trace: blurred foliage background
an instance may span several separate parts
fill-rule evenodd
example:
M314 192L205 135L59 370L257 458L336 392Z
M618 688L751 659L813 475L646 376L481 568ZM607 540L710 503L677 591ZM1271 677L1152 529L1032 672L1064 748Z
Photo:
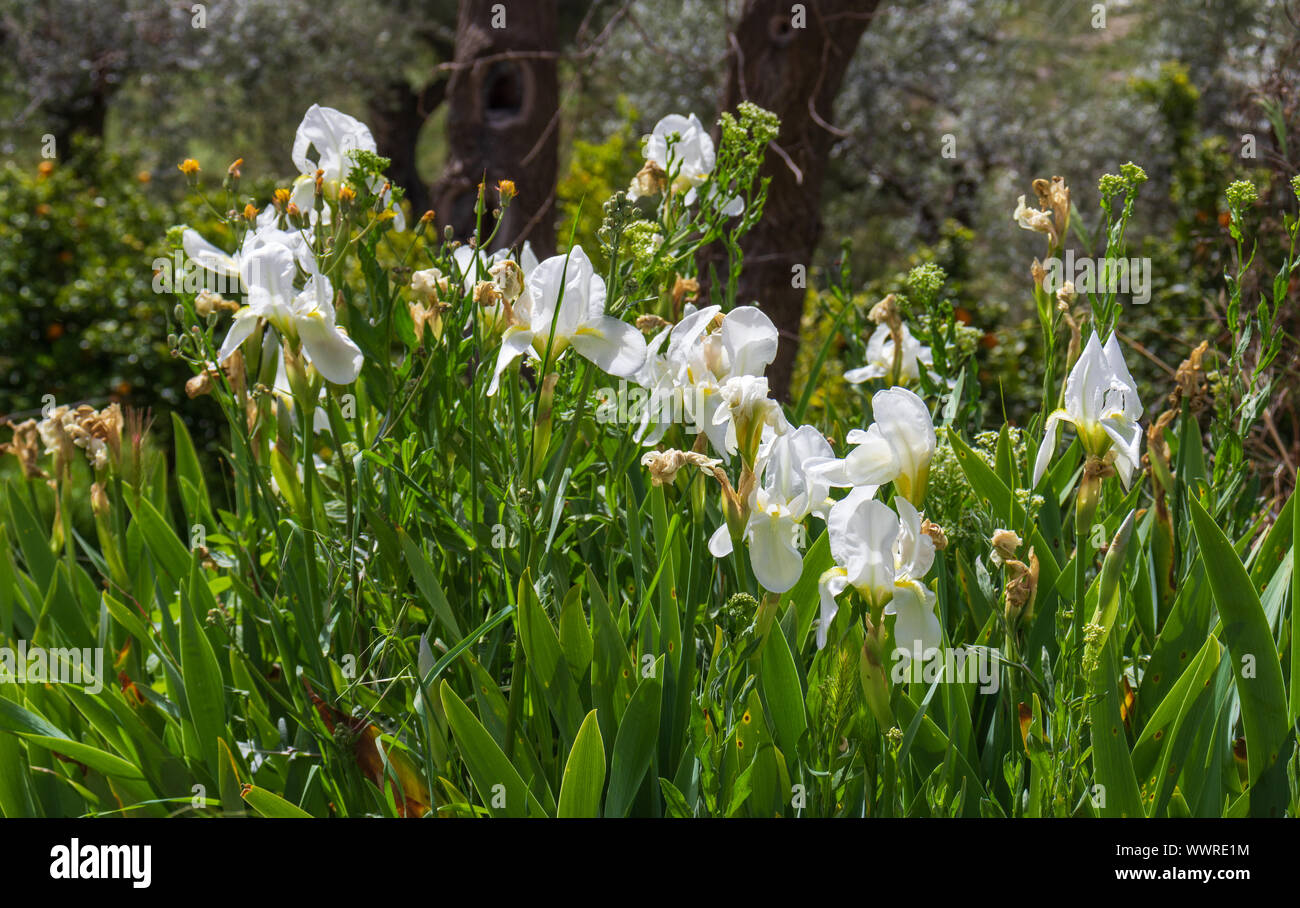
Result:
M1235 178L1258 184L1260 254L1268 263L1282 226L1267 219L1292 205L1287 182L1297 171L1300 4L1278 0L1208 0L1196 3L973 0L880 3L855 53L827 127L835 136L822 195L820 251L812 264L803 339L827 337L834 314L821 294L826 270L848 263L863 311L921 262L940 264L958 317L977 331L983 402L1021 424L1037 406L1041 379L1028 270L1042 238L1016 228L1010 212L1035 177L1065 176L1074 194L1074 245L1082 256L1098 242L1098 177L1133 159L1148 173L1129 232L1130 254L1152 260L1151 303L1129 307L1122 326L1149 409L1169 389L1172 372L1199 341L1222 342L1223 269L1230 263L1223 189ZM448 160L446 91L457 39L456 0L342 0L326 9L307 0L216 0L203 4L157 0L0 0L0 415L21 416L52 395L60 402L116 400L154 410L180 408L203 444L216 441L206 404L184 400L186 370L168 357L165 315L172 301L152 290L153 264L170 224L198 221L175 163L188 156L201 161L210 186L240 157L247 188L285 183L294 170L286 152L302 113L313 101L347 110L374 126L381 145L393 110L419 129L407 173L432 186ZM602 200L625 185L640 166L639 139L666 113L693 111L708 123L716 120L739 0L603 0L557 6L560 164L554 192L556 236L592 246ZM1286 373L1251 451L1257 464L1288 485L1300 456L1300 428L1294 405L1296 346L1291 343L1276 367ZM836 369L856 365L842 336L831 343ZM859 393L833 381L817 392L832 399ZM805 342L801 359L805 370L819 345ZM1287 330L1293 339L1299 319L1292 305Z

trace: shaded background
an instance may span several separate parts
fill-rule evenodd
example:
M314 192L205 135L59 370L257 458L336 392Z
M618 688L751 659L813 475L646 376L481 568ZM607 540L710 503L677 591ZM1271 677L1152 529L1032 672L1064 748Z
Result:
M746 97L781 114L784 127L766 167L773 180L766 221L747 238L742 298L761 302L788 339L771 373L778 389L795 388L828 325L823 272L846 255L863 308L899 284L907 269L927 261L943 266L958 315L983 333L978 355L985 401L1021 423L1036 406L1041 378L1027 272L1042 239L1015 227L1010 212L1035 177L1066 176L1084 231L1097 228L1097 178L1132 159L1149 173L1130 232L1130 254L1150 258L1155 272L1150 305L1130 308L1122 324L1146 401L1168 390L1170 373L1198 341L1222 342L1222 271L1230 264L1223 188L1240 177L1259 184L1261 257L1277 262L1278 211L1296 209L1286 182L1297 170L1300 2L964 2L609 0L593 2L442 0L216 0L203 4L157 0L0 0L0 414L26 414L51 394L60 402L117 400L158 410L180 407L202 438L217 437L208 402L184 400L185 368L167 356L167 297L151 291L152 267L169 225L205 218L174 165L185 156L201 160L210 187L236 157L244 159L242 192L262 198L294 174L289 152L301 113L313 102L338 107L369 123L415 218L429 207L462 238L471 228L473 188L482 177L514 179L521 193L499 235L549 251L572 232L590 250L607 195L624 187L640 165L639 140L667 112L694 112L708 123ZM1251 450L1262 470L1293 475L1300 442L1294 410L1295 343L1280 357L1278 391ZM791 264L810 265L809 291L789 286ZM1287 321L1294 339L1297 317L1292 293Z

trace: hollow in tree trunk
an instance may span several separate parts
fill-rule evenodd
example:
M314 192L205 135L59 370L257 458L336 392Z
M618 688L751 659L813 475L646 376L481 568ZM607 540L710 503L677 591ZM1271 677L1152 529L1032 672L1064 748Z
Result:
M502 178L514 181L518 194L501 216L501 227L492 245L497 248L530 242L539 257L555 253L554 211L558 161L558 131L557 16L555 0L531 0L527 3L495 3L484 0L462 0L459 9L453 74L447 87L449 157L433 195L439 226L451 225L460 240L473 235L478 184L486 183L484 236L492 231L499 202L495 186Z

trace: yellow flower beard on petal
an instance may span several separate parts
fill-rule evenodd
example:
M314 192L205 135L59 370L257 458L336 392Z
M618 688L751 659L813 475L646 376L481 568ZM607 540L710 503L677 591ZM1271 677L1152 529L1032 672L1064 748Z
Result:
M857 586L852 586L864 600L873 614L877 615L893 598L893 590L882 590L873 588L869 586Z
M679 193L687 191L703 183L705 178L695 175L680 174L673 182L671 189L672 193Z
M293 319L287 317L282 314L278 313L267 318L267 322L273 327L282 338L292 346L296 346L298 335L296 327L293 323Z
M895 491L919 509L923 504L928 482L929 466L928 462L918 469L914 477L905 472L894 478Z
M841 567L836 566L828 569L820 576L819 583L828 583L830 578L838 576L847 577L847 570Z
M1081 423L1076 423L1076 430L1085 452L1096 457L1103 457L1113 444L1112 440L1106 432L1100 422L1094 423Z
M919 598L923 603L925 600L925 594L927 590L925 586L922 582L908 578L895 580L895 588L908 590Z
M549 341L553 361L569 346L569 338L557 334L551 341L548 333L535 334L531 345L540 357L545 357Z

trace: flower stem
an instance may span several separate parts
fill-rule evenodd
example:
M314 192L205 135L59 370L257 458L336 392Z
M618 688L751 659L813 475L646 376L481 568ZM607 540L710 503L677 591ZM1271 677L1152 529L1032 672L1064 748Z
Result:
M1092 558L1091 535L1101 490L1102 476L1085 466L1076 497L1075 518L1075 540L1076 544L1072 633L1072 642L1077 648L1082 642L1082 630L1085 622L1084 607L1087 568Z

